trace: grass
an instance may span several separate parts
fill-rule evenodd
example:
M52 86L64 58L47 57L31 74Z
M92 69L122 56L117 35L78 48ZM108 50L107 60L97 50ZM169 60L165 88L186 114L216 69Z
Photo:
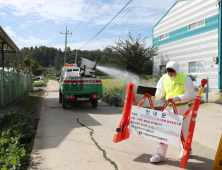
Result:
M109 91L115 87L119 89L120 89L124 86L126 86L125 81L122 79L107 79L110 77L106 76L100 76L102 83L103 87L103 91ZM143 83L144 85L144 81L147 82L152 85L152 75L142 75L144 76L140 76L140 82L138 83Z
M101 79L103 87L103 91L110 91L111 89L115 87L119 89L123 87L125 85L124 80L120 79Z
M56 77L55 76L51 76L51 77L52 78L48 77L42 80L46 83L48 83L49 80L56 80Z
M30 93L28 97L27 97L21 101L20 101L18 105L24 110L28 112L31 112L35 110L35 107L38 103L40 98L39 93L34 91L35 92Z

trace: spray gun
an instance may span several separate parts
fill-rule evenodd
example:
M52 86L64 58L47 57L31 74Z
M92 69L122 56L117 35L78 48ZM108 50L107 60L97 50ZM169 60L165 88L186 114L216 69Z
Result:
M201 86L199 90L198 95L201 95L203 89L206 84L207 84L207 80L206 79L202 79L201 82ZM207 88L207 90L208 90L208 89Z

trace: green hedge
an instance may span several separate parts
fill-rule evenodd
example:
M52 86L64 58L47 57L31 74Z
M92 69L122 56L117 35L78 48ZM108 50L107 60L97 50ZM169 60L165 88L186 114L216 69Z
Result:
M114 87L110 90L108 90L104 91L101 99L103 101L111 106L122 107L124 105L125 93L126 88L125 86L122 88L118 88Z
M40 82L34 82L33 85L33 87L37 87L42 86L46 83Z

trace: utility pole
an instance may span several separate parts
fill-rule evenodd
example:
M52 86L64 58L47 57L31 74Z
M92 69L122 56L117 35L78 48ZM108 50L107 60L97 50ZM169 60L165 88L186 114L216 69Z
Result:
M52 67L51 62L51 57L50 59L50 66L49 64L50 70L50 79L51 77L51 65Z
M57 77L57 68L56 70L57 62L57 56L58 52L55 57L55 77Z
M66 33L61 33L60 31L60 34L66 34L65 39L65 53L64 64L66 64L66 55L67 41L67 35L73 35L71 34L73 33L70 34L68 30L68 34L67 31L67 25L66 27Z
M76 65L77 53L77 48L76 51L75 63Z

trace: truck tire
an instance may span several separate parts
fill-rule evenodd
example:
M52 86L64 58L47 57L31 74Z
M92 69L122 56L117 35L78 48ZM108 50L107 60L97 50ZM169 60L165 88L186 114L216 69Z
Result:
M59 93L59 103L62 103L62 94L60 90Z
M98 100L96 99L92 99L91 103L93 108L97 108L98 104Z
M63 95L62 96L62 108L65 109L67 108L67 102Z

